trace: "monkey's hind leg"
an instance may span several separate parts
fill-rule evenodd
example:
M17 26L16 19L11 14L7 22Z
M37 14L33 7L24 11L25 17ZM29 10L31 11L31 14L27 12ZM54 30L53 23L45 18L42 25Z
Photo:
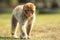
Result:
M14 14L12 17L11 28L11 33L13 38L18 38L16 34L17 30L17 21L15 17L14 18Z

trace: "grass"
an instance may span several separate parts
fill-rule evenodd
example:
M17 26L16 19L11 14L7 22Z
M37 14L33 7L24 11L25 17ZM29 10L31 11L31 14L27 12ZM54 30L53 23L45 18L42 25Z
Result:
M43 15L45 14L36 15L36 19L33 29L31 33L32 38L29 40L60 40L60 14L59 13L55 14L57 13L53 14L47 14ZM4 14L0 14L0 40L21 40L19 39L15 39L11 38L10 30L11 26L10 28L11 15L10 13L4 13L6 14L2 13ZM19 29L17 33L18 35L19 37Z

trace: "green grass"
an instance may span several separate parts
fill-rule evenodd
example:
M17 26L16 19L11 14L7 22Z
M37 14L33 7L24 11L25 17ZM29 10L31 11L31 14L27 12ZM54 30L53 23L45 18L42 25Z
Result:
M60 14L59 13L55 14L57 13L53 14L44 14L46 15L42 14L38 15L37 13L36 18L36 19L33 29L31 33L32 38L29 40L60 40ZM19 39L12 39L11 37L10 30L11 26L10 28L11 15L10 13L4 13L6 14L2 13L4 14L0 14L0 40L21 40ZM18 35L19 37L19 29L17 33Z

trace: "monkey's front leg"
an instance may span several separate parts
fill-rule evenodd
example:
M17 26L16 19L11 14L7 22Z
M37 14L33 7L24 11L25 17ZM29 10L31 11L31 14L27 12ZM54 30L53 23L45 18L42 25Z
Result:
M36 19L32 17L28 22L27 29L26 27L28 38L30 38L30 33L33 27L35 20Z
M27 39L27 32L26 32L27 20L23 20L19 23L20 25L20 34L21 32L20 37L22 39Z

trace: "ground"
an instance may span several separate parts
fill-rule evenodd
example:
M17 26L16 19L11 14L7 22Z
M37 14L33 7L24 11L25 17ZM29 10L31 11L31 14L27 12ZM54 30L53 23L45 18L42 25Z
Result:
M31 33L31 38L32 36L31 40L60 40L60 14L58 13L54 13L56 14L40 14L38 15L37 13L35 23L33 29ZM11 13L4 13L6 14L2 13L4 14L0 14L0 40L21 40L19 39L15 39L11 38L11 32L10 34L11 29L10 31L11 25L10 26L11 20ZM19 29L19 27L17 33L19 37L19 32L20 34Z

